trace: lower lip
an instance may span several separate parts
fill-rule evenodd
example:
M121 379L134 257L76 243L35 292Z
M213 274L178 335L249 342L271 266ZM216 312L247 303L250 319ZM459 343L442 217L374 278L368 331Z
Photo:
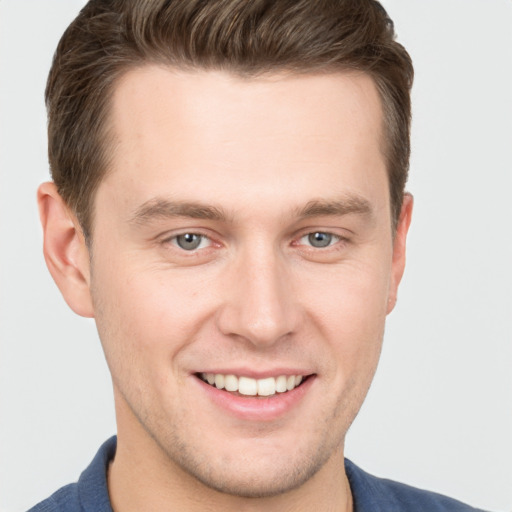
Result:
M280 393L267 397L242 396L233 394L224 390L219 389L206 383L196 376L194 378L212 402L236 417L243 420L266 422L275 420L290 412L297 407L303 398L310 389L315 379L313 374L306 379L297 387L290 391Z

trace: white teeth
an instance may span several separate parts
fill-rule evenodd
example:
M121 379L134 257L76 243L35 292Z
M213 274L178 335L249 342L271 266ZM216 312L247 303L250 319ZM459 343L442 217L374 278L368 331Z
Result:
M240 394L251 396L257 395L257 383L256 379L245 377L239 377L239 388L238 390Z
M238 392L243 395L250 396L270 396L292 390L300 384L303 380L303 375L282 375L275 378L271 377L260 379L255 379L243 376L238 377L232 374L223 375L225 374L202 373L201 378L207 383L220 389L224 389L231 392Z
M276 391L279 392L283 392L287 391L287 384L286 386L287 381L287 377L285 376L279 376L276 380Z
M239 387L239 385L238 378L234 375L226 375L224 381L224 385L226 390L229 391L237 391Z
M215 374L215 386L219 389L223 389L225 384L225 380L224 375L220 374Z
M261 379L257 380L258 388L258 395L263 396L270 396L276 394L276 385L275 378L269 377L271 378Z

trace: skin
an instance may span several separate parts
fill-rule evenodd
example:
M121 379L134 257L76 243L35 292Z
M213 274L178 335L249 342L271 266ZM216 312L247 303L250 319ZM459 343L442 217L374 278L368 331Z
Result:
M111 121L116 140L111 168L99 187L94 203L94 223L89 251L76 220L50 182L39 187L39 204L45 236L45 256L50 270L70 307L80 315L95 317L113 381L118 427L118 451L109 471L109 490L114 510L245 510L352 510L351 494L343 467L344 438L365 397L379 359L386 315L392 310L405 262L405 241L412 209L412 198L406 195L396 233L392 233L387 176L383 154L382 111L374 82L363 74L338 73L306 76L274 75L247 80L222 72L186 72L149 66L127 72L115 90ZM303 394L285 412L270 419L238 417L212 401L195 372L228 372L274 374L287 370L311 376ZM189 252L179 247L176 236L192 232L202 236L200 247ZM332 233L329 247L313 247L308 233Z

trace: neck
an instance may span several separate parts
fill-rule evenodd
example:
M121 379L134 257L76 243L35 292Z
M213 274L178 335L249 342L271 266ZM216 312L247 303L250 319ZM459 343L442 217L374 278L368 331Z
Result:
M108 476L109 494L114 512L156 512L172 510L178 510L186 512L204 512L221 510L225 512L254 512L258 511L273 512L293 511L298 512L316 510L328 512L348 512L353 510L352 499L349 483L345 472L342 446L338 451L317 473L300 487L275 496L256 498L250 498L222 493L206 486L167 458L155 441L147 435L142 443L123 432L119 432L117 449L114 461L110 465Z
M276 495L260 497L248 497L221 492L204 484L174 461L133 415L132 411L123 400L116 400L116 413L118 424L117 450L108 472L108 487L110 499L114 512L156 512L172 510L179 510L185 512L204 512L221 510L225 512L254 512L258 511L273 512L298 512L316 510L324 512L352 512L352 497L344 466L343 443L342 441L324 465L310 478L301 485Z

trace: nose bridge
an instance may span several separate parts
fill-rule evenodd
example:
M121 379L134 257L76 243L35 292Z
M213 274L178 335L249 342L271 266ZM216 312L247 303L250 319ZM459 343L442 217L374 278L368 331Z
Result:
M271 345L287 334L291 334L296 329L297 313L289 273L284 263L282 256L276 248L265 244L259 244L250 250L241 252L232 268L234 274L231 283L231 289L221 315L221 330L226 334L243 337L255 345Z

